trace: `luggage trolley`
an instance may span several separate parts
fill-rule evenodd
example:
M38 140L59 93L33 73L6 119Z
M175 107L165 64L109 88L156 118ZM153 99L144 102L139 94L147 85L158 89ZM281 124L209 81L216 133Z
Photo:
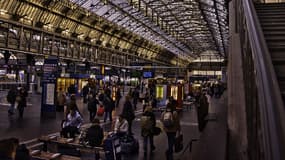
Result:
M121 149L120 140L118 136L116 134L112 133L108 135L107 139L104 140L104 148L106 160L121 160Z

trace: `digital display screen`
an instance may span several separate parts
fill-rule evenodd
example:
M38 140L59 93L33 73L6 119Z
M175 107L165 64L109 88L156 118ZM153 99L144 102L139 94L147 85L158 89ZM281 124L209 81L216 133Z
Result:
M143 77L146 78L153 78L153 72L143 72Z

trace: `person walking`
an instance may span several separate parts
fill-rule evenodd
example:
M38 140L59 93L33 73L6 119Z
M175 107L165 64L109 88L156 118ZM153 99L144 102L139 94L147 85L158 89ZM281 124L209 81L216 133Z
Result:
M107 90L106 89L103 100L103 104L105 112L104 119L104 121L105 123L109 115L109 119L111 123L112 121L112 112L115 107L114 101L112 100L111 96L111 92L110 92Z
M171 105L171 103L168 103L166 107L166 109L162 114L160 119L163 125L164 131L166 132L168 140L168 148L166 152L166 159L169 160L173 160L173 145L174 147L176 133L181 130L179 117L177 112L173 110L173 108Z
M153 140L153 135L154 137L153 131L156 125L156 119L154 113L152 111L152 107L148 106L149 107L146 107L144 112L141 118L141 135L143 138L143 147L145 156L147 154L148 146L148 141L150 144L150 150L152 153L155 149L154 143Z
M12 86L12 88L8 91L7 98L8 103L10 103L10 108L8 110L8 114L9 116L13 115L15 111L14 112L15 108L16 98L17 94L17 90L16 86Z
M136 107L138 102L139 96L139 89L138 91L139 87L136 87L132 94L133 102L133 106L136 111L137 107Z
M132 131L132 122L135 118L134 110L130 101L130 97L128 95L125 97L125 101L122 113L123 117L127 120L129 125L128 132L131 136L133 134Z
M121 97L121 92L119 87L118 86L116 93L116 98L115 96L116 100L116 109L119 105L119 104Z
M26 89L22 87L19 91L18 96L18 108L17 106L19 113L19 118L23 118L23 115L25 107L27 107L27 102L26 98L28 95L28 93Z
M208 97L207 99L206 93L202 93L202 95L201 95L199 100L199 104L197 108L198 120L198 127L200 132L202 132L205 127L207 123L207 120L205 119L208 114L208 110L209 106Z

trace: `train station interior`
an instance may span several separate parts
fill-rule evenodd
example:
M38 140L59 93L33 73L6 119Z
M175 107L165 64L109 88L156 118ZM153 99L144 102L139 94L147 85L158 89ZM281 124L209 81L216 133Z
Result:
M285 160L285 110L284 106L285 96L285 0L0 0L0 160L158 160Z

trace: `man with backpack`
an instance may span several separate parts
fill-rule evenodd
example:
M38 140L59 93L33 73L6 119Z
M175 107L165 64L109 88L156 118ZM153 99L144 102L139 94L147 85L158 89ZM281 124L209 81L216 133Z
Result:
M152 109L149 105L148 107L146 107L144 112L141 118L141 134L144 140L143 142L144 142L143 146L144 148L144 152L145 156L147 153L148 143L148 139L151 147L151 151L152 153L155 149L155 147L153 141L153 135L154 137L153 131L155 127L156 123L156 121L154 113L153 114Z
M179 117L177 112L173 110L173 107L171 103L168 103L166 107L166 110L162 113L161 117L161 121L163 125L164 129L165 133L166 132L168 140L168 148L166 152L166 154L167 160L173 160L173 145L174 147L176 133L181 130Z
M13 87L8 91L7 97L7 101L10 103L10 107L8 111L8 115L13 115L14 113L15 106L17 93L18 92L16 87L15 86L11 86Z

